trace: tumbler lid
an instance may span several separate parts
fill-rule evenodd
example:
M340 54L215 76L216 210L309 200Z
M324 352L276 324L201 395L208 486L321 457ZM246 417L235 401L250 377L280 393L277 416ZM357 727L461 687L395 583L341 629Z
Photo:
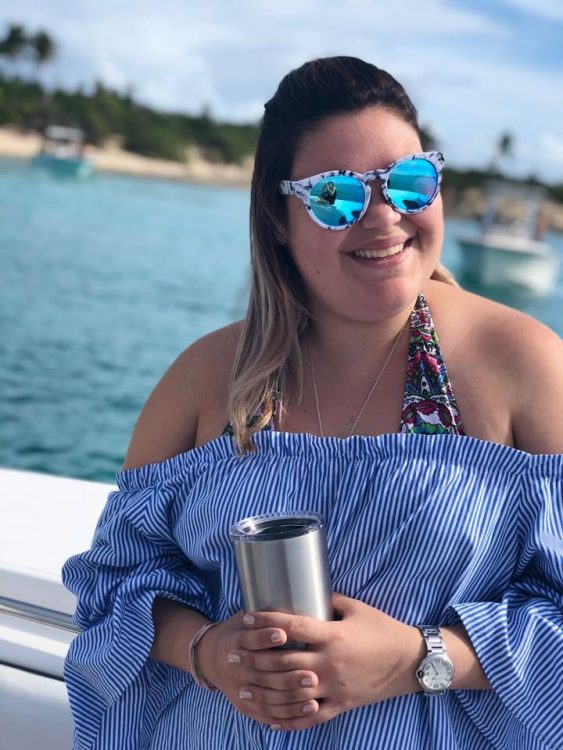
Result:
M274 513L254 516L243 519L234 524L230 530L230 537L233 541L242 542L261 542L299 537L320 529L324 527L324 518L322 514L306 511L287 511L289 512Z

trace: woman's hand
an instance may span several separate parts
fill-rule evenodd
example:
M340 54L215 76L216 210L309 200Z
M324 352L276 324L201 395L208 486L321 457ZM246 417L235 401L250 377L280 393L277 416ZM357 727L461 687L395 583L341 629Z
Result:
M226 652L240 656L240 664L224 663L221 675L216 664L214 677L238 709L253 717L287 731L305 729L328 720L349 709L420 690L415 674L415 666L426 653L420 634L417 629L400 622L373 607L340 594L333 594L333 608L342 620L322 622L312 618L272 612L253 613L254 622L246 626L247 638L238 629L242 621L237 614L230 634L225 630L216 632L219 662L224 660ZM307 650L271 650L273 633L283 633L282 644L288 637L308 644ZM301 679L310 677L315 684L310 688L301 688ZM251 695L242 700L236 696ZM305 705L311 707L308 712L304 712Z
M257 622L250 628L243 619L244 612L240 612L211 629L203 637L198 648L198 662L205 677L224 693L238 711L274 728L281 728L282 721L310 714L319 710L318 702L313 699L318 690L318 676L308 667L292 666L292 655L299 652L274 651L275 647L286 642L287 636L281 628L267 625L260 627ZM276 668L271 669L263 668L269 654L277 654ZM268 613L273 616L278 613Z

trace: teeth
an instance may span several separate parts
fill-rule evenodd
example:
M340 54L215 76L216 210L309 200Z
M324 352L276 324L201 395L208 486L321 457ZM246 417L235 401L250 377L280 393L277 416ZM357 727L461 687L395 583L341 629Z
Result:
M402 243L385 249L379 250L365 251L359 250L353 251L352 254L357 257L368 258L382 258L394 255L402 251L405 243Z

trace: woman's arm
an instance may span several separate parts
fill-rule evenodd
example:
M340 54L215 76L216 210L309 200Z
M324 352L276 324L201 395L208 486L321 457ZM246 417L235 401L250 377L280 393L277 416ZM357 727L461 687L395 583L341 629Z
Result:
M190 673L190 664L188 650L189 644L196 633L208 620L199 612L178 602L162 598L156 598L153 604L152 613L155 632L154 639L150 655L155 660Z
M205 345L203 340L195 343L178 356L151 393L136 423L122 469L133 468L160 461L188 450L194 447L198 422L198 405L201 399L201 382L204 365L202 361Z

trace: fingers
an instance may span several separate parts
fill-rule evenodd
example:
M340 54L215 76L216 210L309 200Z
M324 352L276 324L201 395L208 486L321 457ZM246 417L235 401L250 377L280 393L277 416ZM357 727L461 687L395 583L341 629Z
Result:
M228 696L239 711L268 725L290 731L313 725L313 720L322 710L325 722L331 711L324 706L326 699L323 695L315 665L319 666L319 649L313 647L329 641L332 623L322 622L312 618L276 612L260 612L244 615L243 622L245 627L236 634L235 645L226 654L226 664L223 673ZM311 648L300 650L278 649L290 639L309 644Z
M315 618L278 612L259 612L257 613L247 613L243 618L243 622L252 632L261 629L277 629L285 633L286 638L309 644L321 644L329 641L330 635L331 623L320 621Z
M229 653L230 660L224 674L229 674L229 680L235 689L235 694L232 699L238 710L268 723L275 719L286 719L313 713L318 710L317 698L321 697L318 675L309 669L296 669L289 672L284 668L305 658L302 652L278 652L274 655L279 659L277 671L257 670L253 665L257 662L265 663L262 658L267 652L254 652L241 650Z
M239 698L243 700L252 701L256 704L272 707L277 706L284 706L296 704L307 704L319 697L318 692L318 688L300 688L285 691L262 688L255 685L245 685L239 691ZM301 715L304 711L302 705L296 715Z
M284 630L278 628L267 627L263 628L241 631L239 635L239 643L241 648L246 650L255 651L267 649L271 649L277 646L283 645L287 640L287 636Z
M305 655L300 652L279 652L273 655L258 652L230 651L227 658L229 671L234 679L261 687L284 691L304 687L315 687L320 683L316 672L310 667L311 654Z
M304 712L300 716L296 715L285 719L281 717L271 722L270 726L273 730L292 731L299 731L310 728L318 724L326 722L334 718L340 712L337 706L326 700L317 704L318 708L308 713Z
M231 664L241 664L246 668L254 671L268 673L287 673L302 670L314 670L319 657L312 651L267 649L260 651L250 651L242 649L234 649L227 654L227 661Z
M300 703L280 705L272 705L260 704L250 700L240 702L245 703L248 707L242 705L242 710L237 706L241 712L258 719L265 723L271 724L276 724L284 720L298 719L305 716L310 716L319 712L319 703L315 700L311 700L304 703Z
M244 675L246 679L244 681L248 684L256 687L285 692L292 692L304 688L316 688L319 684L318 676L314 672L302 670L291 672L281 672L277 673L254 671L250 671Z

